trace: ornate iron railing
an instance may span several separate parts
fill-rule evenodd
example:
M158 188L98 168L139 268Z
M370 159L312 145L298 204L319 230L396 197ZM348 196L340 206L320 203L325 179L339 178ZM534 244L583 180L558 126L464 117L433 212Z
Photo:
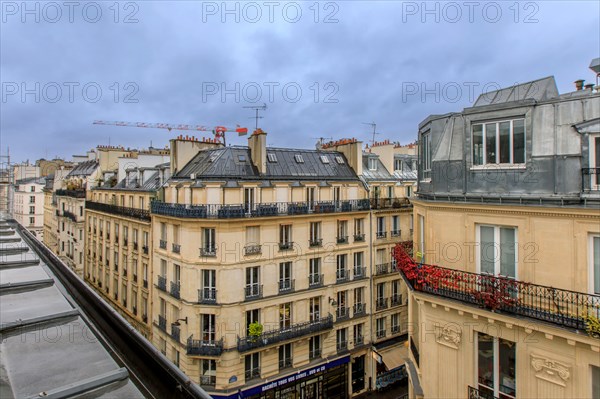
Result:
M207 304L216 304L217 302L217 290L214 288L202 288L198 290L198 303Z
M493 311L514 315L523 316L569 328L580 330L590 330L588 323L589 317L600 318L600 296L519 281L512 278L467 272L426 264L417 264L407 253L403 244L398 244L393 251L399 268L412 290L423 292L467 303ZM590 335L600 338L593 330Z
M220 356L223 351L223 340L194 340L192 335L187 339L186 351L188 355L209 356Z
M150 211L142 209L119 206L108 204L101 203L90 201L85 202L86 209L88 209L118 215L137 219L145 221L150 221Z
M167 290L166 285L167 287L167 284L166 277L162 276L158 275L160 276L157 276L157 287L161 290L166 292Z
M76 198L85 198L86 196L86 190L71 190L59 189L54 193L58 196L66 196Z
M245 352L257 348L292 339L330 329L333 327L333 319L332 314L318 320L295 324L287 328L264 332L259 336L252 336L242 338L238 337L238 342L237 347L239 352Z
M260 203L249 207L244 204L226 205L218 204L192 205L171 203L167 203L155 200L151 202L151 212L160 215L183 218L215 218L222 219L278 216L344 212L365 211L370 209L369 199L359 199L361 200L329 201L281 202L271 203Z

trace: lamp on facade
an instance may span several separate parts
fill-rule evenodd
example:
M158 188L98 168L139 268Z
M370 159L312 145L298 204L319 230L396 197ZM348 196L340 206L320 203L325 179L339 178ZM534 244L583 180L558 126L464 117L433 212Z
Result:
M180 321L184 321L187 325L188 324L188 320L187 316L184 318L178 319L174 322L171 324L178 326L180 326Z

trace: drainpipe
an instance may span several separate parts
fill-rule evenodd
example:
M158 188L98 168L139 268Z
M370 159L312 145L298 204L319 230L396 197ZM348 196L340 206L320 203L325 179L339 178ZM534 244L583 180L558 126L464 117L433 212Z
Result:
M373 290L373 239L372 235L373 228L372 221L373 219L372 214L372 210L370 210L369 215L369 260L370 272L369 270L370 278L369 290L370 308L370 312L369 316L370 320L371 351L372 353L373 347L374 338L373 329L373 294L372 296ZM369 380L369 389L372 389L371 381L375 386L375 380L374 359L371 353L370 357L371 371L371 376Z

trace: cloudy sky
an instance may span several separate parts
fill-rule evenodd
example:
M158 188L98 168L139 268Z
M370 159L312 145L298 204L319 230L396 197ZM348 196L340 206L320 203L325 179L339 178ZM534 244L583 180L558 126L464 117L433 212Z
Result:
M456 111L470 105L480 93L554 74L560 92L572 91L575 79L595 80L588 67L592 59L600 56L600 7L598 1L448 2L353 1L311 2L202 2L198 1L78 2L1 2L0 60L2 92L0 107L0 144L3 155L9 146L13 161L59 156L68 159L97 145L109 143L132 147L164 146L174 134L166 130L92 125L93 120L254 126L253 111L243 106L268 105L259 124L268 134L268 145L313 147L317 137L335 138L356 137L369 143L371 127L363 122L376 122L379 140L388 139L405 143L415 140L418 123L430 114ZM228 143L244 144L247 138L230 136Z

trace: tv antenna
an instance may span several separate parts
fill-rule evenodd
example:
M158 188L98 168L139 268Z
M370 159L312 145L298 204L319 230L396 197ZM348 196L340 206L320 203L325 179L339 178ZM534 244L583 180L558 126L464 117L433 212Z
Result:
M318 148L322 147L325 141L326 140L333 141L333 137L311 137L311 139L315 139L318 140L317 143L317 148Z
M258 128L258 120L264 118L263 116L259 116L259 111L264 111L268 108L267 107L266 103L262 103L264 104L260 106L243 106L243 108L251 109L255 110L255 116L251 117L248 118L253 119L255 119L255 130L259 129Z
M373 130L372 135L372 145L374 145L375 141L375 135L379 134L380 133L376 132L376 123L374 122L369 123L365 123L363 122L362 124L368 125L372 127Z

